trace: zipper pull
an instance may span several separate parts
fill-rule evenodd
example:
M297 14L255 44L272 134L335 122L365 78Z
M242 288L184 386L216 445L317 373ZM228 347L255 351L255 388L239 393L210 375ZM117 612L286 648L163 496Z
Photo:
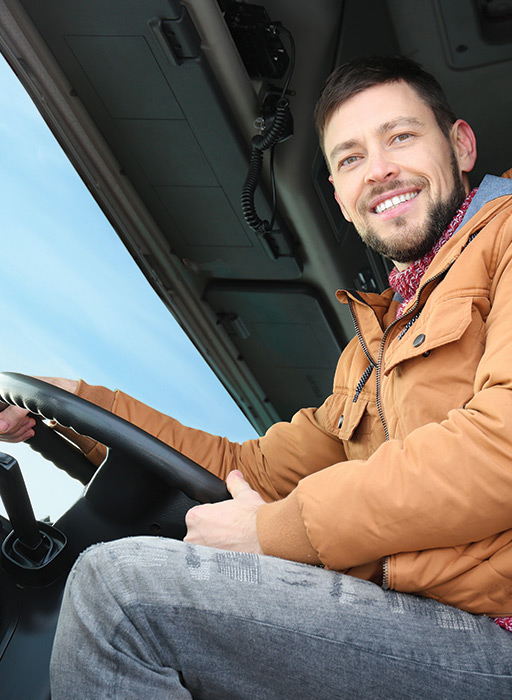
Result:
M363 374L357 385L355 394L353 399L353 403L356 403L362 390L370 377L374 368L374 364L370 364L366 369Z

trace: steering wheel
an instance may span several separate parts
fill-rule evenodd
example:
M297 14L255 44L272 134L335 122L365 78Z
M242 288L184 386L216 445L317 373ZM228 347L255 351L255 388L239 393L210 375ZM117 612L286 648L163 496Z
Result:
M198 503L217 502L231 498L224 482L187 457L125 420L75 395L40 380L16 373L0 373L0 401L26 409L42 418L55 421L107 446L107 457L89 481L93 466L66 440L41 422L36 427L36 437L30 441L33 448L84 482L89 482L83 496L56 524L67 536L77 554L91 543L137 534L154 534L182 539L186 531L184 520L187 510Z
M2 455L16 464L16 470L10 463L1 476L19 474L13 490L9 490L11 533L1 542L0 603L0 686L11 697L47 698L50 694L48 672L51 651L63 587L69 570L79 553L92 544L134 535L157 535L182 539L186 533L185 516L189 508L198 503L221 501L230 497L224 482L175 450L130 423L87 401L43 381L15 373L0 373L0 401L26 409L37 417L36 436L29 441L33 448L87 485L84 493L53 526L44 522L36 523L16 460L6 455ZM88 460L64 438L44 424L41 419L54 420L107 446L107 457L96 471ZM39 545L27 554L26 537L12 537L30 530L31 523L37 529L46 548L40 558ZM30 658L30 673L26 673L27 653Z

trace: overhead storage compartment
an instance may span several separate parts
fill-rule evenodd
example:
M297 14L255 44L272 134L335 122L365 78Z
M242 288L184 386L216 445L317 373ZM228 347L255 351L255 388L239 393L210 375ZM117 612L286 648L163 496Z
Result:
M213 282L207 286L205 295L208 302L216 312L219 322L227 331L240 353L240 360L248 364L265 393L268 401L273 405L282 418L288 419L302 407L320 405L332 389L333 371L343 345L339 328L328 307L314 289L306 285L249 282L245 283Z

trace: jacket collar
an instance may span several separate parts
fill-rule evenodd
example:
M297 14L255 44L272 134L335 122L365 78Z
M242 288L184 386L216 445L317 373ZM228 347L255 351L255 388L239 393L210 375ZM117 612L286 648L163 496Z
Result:
M480 185L461 222L460 227L464 226L476 213L482 209L484 205L500 197L512 194L512 169L503 174L502 178L491 175L485 175Z

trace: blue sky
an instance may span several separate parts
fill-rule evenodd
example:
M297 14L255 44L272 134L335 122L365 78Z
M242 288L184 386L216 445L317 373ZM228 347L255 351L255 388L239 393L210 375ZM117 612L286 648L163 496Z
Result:
M1 310L0 371L14 371L32 375L81 377L90 383L121 389L189 425L239 441L256 436L254 430L148 284L59 147L9 66L0 58L0 188L2 207L2 238L0 264L0 306ZM13 454L20 462L37 517L58 517L80 493L80 485L42 460L25 445L13 446L0 442L0 450Z

